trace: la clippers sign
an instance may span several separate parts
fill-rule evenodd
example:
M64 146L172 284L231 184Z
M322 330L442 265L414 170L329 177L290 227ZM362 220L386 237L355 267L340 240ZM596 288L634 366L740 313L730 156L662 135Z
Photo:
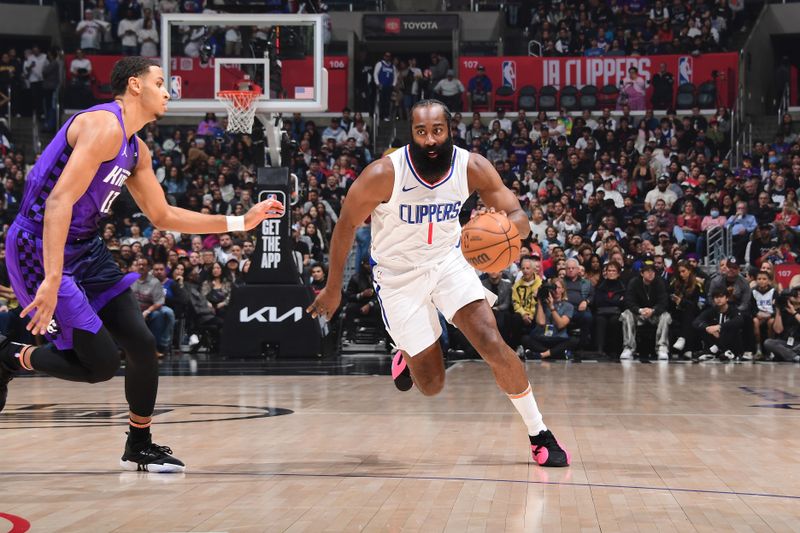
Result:
M580 88L586 85L593 85L599 88L609 84L618 86L628 73L630 67L636 67L641 75L649 82L663 63L676 80L676 92L678 83L693 83L697 85L713 80L716 71L720 104L729 107L734 100L738 70L738 58L736 53L703 54L692 57L675 55L624 57L572 57L550 58L521 56L517 57L460 57L459 78L466 87L471 78L477 74L477 66L483 65L494 86L509 86L516 90L529 84L538 90L545 86L550 85L560 88L571 85Z

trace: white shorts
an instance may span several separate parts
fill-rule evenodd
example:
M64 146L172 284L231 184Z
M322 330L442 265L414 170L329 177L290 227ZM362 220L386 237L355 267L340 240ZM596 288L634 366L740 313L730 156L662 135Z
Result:
M397 270L376 264L373 269L375 288L381 307L384 323L396 346L411 356L418 354L438 340L442 332L437 309L449 323L458 310L471 302L487 299L492 306L498 297L484 288L475 270L467 263L459 249L455 249L446 259L437 265L406 270Z

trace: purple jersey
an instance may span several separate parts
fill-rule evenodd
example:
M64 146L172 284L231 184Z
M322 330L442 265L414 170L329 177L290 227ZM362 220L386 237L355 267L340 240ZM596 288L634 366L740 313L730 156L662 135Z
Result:
M82 112L105 111L113 113L119 121L122 128L120 139L120 148L115 158L101 164L86 191L74 205L67 240L86 239L96 234L99 228L101 220L107 216L114 201L119 196L122 186L137 164L138 154L138 142L134 134L129 139L122 120L121 109L118 103L110 102L92 107ZM45 202L58 180L73 151L67 140L67 131L77 114L67 121L50 143L40 157L26 179L24 194L19 214L28 222L25 226L41 236L43 227Z

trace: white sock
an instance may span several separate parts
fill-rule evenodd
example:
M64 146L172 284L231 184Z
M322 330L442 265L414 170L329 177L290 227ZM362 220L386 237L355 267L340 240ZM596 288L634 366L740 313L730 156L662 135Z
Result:
M522 417L524 422L527 426L529 435L534 436L547 429L534 397L530 383L529 382L527 389L523 392L519 394L509 394L508 396L514 406Z

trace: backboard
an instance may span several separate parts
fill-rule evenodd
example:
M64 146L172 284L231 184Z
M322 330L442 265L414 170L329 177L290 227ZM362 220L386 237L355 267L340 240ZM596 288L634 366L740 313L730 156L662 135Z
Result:
M263 95L257 102L256 114L307 112L323 112L327 110L328 89L327 72L324 68L322 15L305 14L218 14L214 13L192 14L168 13L161 16L161 53L166 85L171 97L168 113L225 113L225 106L215 98L218 91L238 89L244 79L262 87Z

